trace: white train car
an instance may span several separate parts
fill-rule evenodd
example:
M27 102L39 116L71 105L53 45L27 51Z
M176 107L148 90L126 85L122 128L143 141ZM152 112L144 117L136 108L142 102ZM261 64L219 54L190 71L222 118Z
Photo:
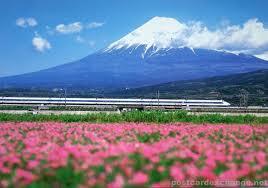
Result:
M175 99L128 99L106 98L55 98L33 97L0 97L0 104L9 104L18 105L22 104L29 105L104 105L127 106L175 106L173 107L180 106L191 106L198 107L196 106L207 107L226 107L231 105L223 100L197 100Z

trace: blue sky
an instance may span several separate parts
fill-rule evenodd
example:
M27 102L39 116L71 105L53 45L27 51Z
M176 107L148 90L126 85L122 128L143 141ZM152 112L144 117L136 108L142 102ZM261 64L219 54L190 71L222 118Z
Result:
M208 0L110 0L48 0L44 1L40 0L0 0L0 7L1 32L0 39L0 76L12 75L35 71L73 61L88 55L99 49L103 48L130 32L155 16L172 17L183 23L187 23L192 21L201 22L211 31L216 30L224 25L239 26L243 26L248 20L257 19L257 22L262 24L263 39L266 35L268 26L268 1L264 0L226 0L222 1ZM261 45L262 51L257 53L268 53L268 49L266 43Z

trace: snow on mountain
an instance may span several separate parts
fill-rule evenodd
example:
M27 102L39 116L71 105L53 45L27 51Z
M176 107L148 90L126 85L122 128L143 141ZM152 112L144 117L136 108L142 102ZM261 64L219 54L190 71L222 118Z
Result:
M163 17L154 17L143 25L139 27L119 40L111 44L106 48L105 47L104 52L110 52L114 50L133 48L135 49L139 47L144 47L143 53L140 56L144 58L145 54L147 53L148 49L152 48L150 55L154 54L161 49L165 49L168 50L174 48L186 48L190 49L193 53L193 55L196 55L194 46L186 45L187 41L184 41L186 36L190 33L187 32L190 32L188 26L183 23L181 23L177 20L173 18ZM240 52L237 53L226 50L218 49L210 49L212 50L239 55Z
M105 49L105 51L109 51L115 49L128 48L132 46L137 46L144 45L145 47L145 52L150 48L152 47L157 50L161 49L162 48L167 48L182 47L181 44L176 43L176 38L180 36L181 32L183 32L186 26L175 19L171 18L161 17L154 17L146 23L124 37L108 46L109 47Z
M201 22L193 21L187 23L179 21L173 18L161 17L154 17L143 25L119 40L113 43L104 50L109 51L121 49L125 49L139 47L143 46L143 57L150 48L151 48L150 52L155 52L160 50L158 49L163 49L167 50L173 48L181 48L185 47L189 48L195 53L194 49L200 49L219 50L237 55L241 53L254 54L256 55L254 51L262 48L267 44L268 40L265 40L265 36L267 39L268 30L264 28L262 23L255 19L248 20L243 26L234 25L216 29L213 30L209 28ZM267 54L262 52L258 57L267 59Z

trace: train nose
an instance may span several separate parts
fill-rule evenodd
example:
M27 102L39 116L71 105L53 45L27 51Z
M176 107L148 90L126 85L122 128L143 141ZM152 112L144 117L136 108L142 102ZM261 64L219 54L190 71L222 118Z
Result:
M224 101L222 101L224 106L230 106L231 104L223 100Z

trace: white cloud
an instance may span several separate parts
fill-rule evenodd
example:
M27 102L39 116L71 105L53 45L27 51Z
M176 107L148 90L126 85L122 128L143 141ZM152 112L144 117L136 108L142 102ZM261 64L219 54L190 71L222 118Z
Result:
M233 52L242 52L247 53L253 55L258 55L263 58L263 57L268 55L268 27L265 27L264 24L257 19L251 19L247 21L241 26L239 25L229 25L229 22L225 21L220 28L212 30L210 29L200 22L181 23L183 26L180 31L178 31L174 39L174 43L182 46L186 46L194 48L205 48L210 49L225 50Z
M27 21L28 25L34 27L32 26L36 26L38 24L36 20L33 18L28 18Z
M88 26L85 26L89 29L93 29L96 28L101 27L106 23L103 22L92 22L90 23L86 25Z
M70 24L64 25L66 24L61 24L57 25L55 30L59 33L65 34L76 33L80 32L83 28L83 26L81 22L75 22Z
M249 50L259 48L268 48L268 28L265 28L263 24L256 19L251 19L246 22L243 26L244 27L235 26L231 26L227 27L227 30L226 34L227 34L223 43L224 45L229 46L231 47L229 48L235 48L241 50Z
M30 18L25 18L21 17L16 20L16 25L20 27L26 28L27 27L33 27L37 25L38 25L38 23L35 18L29 17Z
M34 38L32 40L32 44L37 51L42 52L51 48L51 44L44 38L43 38L36 33Z
M88 24L86 24L79 22L73 22L75 23L65 24L67 25L63 24L60 24L56 26L55 31L62 34L68 34L77 33L81 32L84 28L87 29L94 29L100 27L101 27L105 24L102 22L92 22Z

